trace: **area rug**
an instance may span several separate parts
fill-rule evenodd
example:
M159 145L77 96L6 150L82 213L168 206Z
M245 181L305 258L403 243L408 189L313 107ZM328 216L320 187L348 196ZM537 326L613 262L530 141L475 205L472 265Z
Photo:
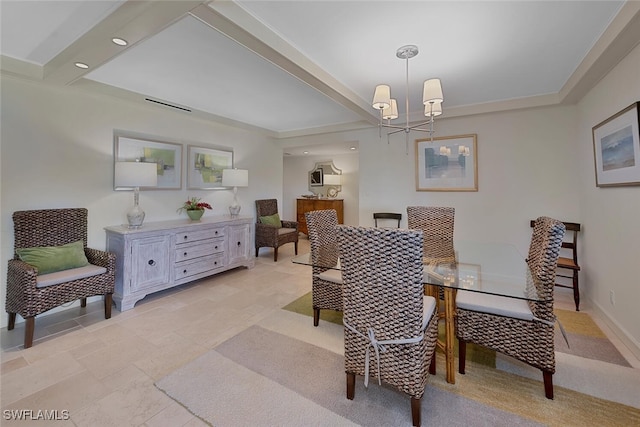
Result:
M328 350L258 326L252 326L212 350L156 382L157 387L210 425L221 426L352 426L394 426L411 425L409 397L391 388L371 380L368 389L364 388L362 378L357 378L354 401L346 399L344 361L342 356ZM422 424L426 426L456 425L473 426L528 426L551 425L575 426L592 425L604 426L635 425L640 424L640 410L557 387L554 400L545 399L541 382L520 377L478 364L472 364L473 368L453 386L437 376L431 376L422 401Z
M555 329L555 350L561 352L595 360L603 361L628 367L632 367L591 318L587 313L556 309L555 313L567 334L567 342L563 337L559 327ZM469 343L467 347L467 359L491 367L496 367L495 358L495 352ZM311 291L283 307L283 309L312 317L312 301ZM331 310L321 310L320 315L321 320L342 325L342 313ZM441 321L440 330L441 339L444 339L444 328ZM454 354L457 354L457 341Z

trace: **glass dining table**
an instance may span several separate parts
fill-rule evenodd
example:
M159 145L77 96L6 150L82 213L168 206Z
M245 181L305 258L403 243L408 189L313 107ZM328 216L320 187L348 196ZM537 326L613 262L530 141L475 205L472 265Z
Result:
M454 349L455 341L455 304L456 292L460 290L533 301L542 301L532 283L530 271L524 256L519 252L515 246L507 243L468 241L453 240L453 242L431 241L425 244L425 256L423 260L423 283L425 287L425 293L438 299L443 296L443 306L439 309L445 323L445 339L438 344L445 354L446 366L446 382L455 383ZM298 255L292 259L292 263L341 270L340 262L334 265L327 265L321 261L326 258L320 254L314 264L310 253Z

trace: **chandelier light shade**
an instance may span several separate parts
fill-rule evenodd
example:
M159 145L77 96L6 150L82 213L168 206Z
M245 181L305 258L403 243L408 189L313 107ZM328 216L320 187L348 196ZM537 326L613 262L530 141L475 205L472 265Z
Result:
M390 136L396 133L405 132L406 148L408 155L408 146L409 134L412 130L424 132L429 132L433 143L433 130L434 118L442 114L442 104L444 100L441 83L439 78L432 78L423 82L423 104L425 105L424 114L428 119L428 121L410 126L409 91L409 59L415 57L419 51L417 46L413 45L406 45L399 48L396 52L397 57L406 61L405 114L405 122L404 126L393 124L390 121L399 118L396 98L391 98L391 90L389 85L381 84L376 86L372 103L373 108L380 111L379 132L380 138L382 135L382 128L396 129L387 134L388 140ZM420 128L425 125L429 125L429 129ZM387 119L387 123L383 122Z
M434 78L425 81L423 88L423 104L433 103L438 104L443 102L443 96L441 84L439 78Z
M390 86L382 84L375 87L373 102L372 106L376 109L383 110L390 107L391 103L390 90Z
M441 103L428 103L426 104L425 105L425 110L424 115L428 117L432 117L430 116L436 117L442 114L442 107Z
M127 217L129 228L140 228L145 218L145 213L139 206L139 191L140 187L153 187L157 186L157 164L144 162L116 162L114 172L114 183L116 188L134 188L134 205L127 213Z
M238 169L223 169L222 178L222 185L226 187L233 187L234 197L233 202L231 206L229 206L229 211L231 216L236 216L239 214L241 207L238 202L237 195L237 187L248 187L248 170Z
M386 120L391 120L395 119L399 117L398 113L397 100L395 99L390 99L390 103L391 103L390 107L383 109L382 114L382 118Z

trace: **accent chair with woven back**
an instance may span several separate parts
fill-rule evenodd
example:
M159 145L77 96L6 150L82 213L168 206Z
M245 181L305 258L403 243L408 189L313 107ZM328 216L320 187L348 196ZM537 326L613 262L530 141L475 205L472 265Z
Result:
M295 252L296 256L298 252L298 244L299 230L297 222L284 220L280 218L278 210L277 199L263 199L255 201L256 207L255 246L257 258L261 247L269 247L274 249L274 262L277 262L278 252L278 248L287 243L294 243Z
M33 343L36 316L56 307L80 299L82 308L86 306L87 297L104 295L105 319L111 318L112 297L115 281L115 254L87 247L87 224L88 210L82 208L19 211L13 213L14 231L14 258L8 261L6 309L9 315L8 330L14 330L17 313L25 319L25 331L24 348L30 348Z

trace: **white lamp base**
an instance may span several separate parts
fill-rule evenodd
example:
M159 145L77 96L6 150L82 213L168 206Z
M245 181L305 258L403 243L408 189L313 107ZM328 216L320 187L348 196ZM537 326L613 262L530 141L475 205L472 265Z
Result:
M141 227L145 217L145 213L139 206L139 190L137 186L134 190L134 205L127 213L127 219L129 224L128 228L133 229Z

